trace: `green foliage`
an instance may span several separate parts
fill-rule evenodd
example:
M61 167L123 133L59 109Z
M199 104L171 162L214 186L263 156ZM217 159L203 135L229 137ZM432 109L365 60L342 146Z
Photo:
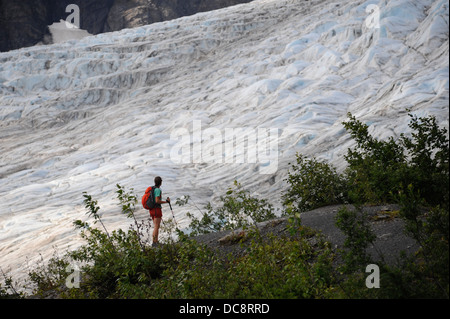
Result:
M0 268L0 272L3 279L3 285L0 281L0 299L19 299L24 297L23 293L17 289L17 283L15 283L12 277L8 276L4 273L3 269Z
M347 172L349 177L351 198L357 202L385 202L392 201L401 204L401 215L406 223L406 230L410 236L416 240L420 247L417 255L409 264L414 266L405 268L402 272L394 271L390 274L396 273L395 280L404 283L406 277L411 282L415 282L418 289L412 290L409 285L399 284L403 291L403 295L409 295L414 296L414 291L423 293L429 296L449 297L449 244L448 240L449 228L449 140L446 128L439 128L434 117L419 118L410 114L411 120L409 126L412 130L411 138L402 133L397 142L392 137L385 141L377 141L368 134L368 127L357 120L349 113L350 121L344 124L356 141L359 150L349 150L346 159L349 164Z
M126 189L122 186L118 184L116 185L117 189L116 193L120 204L122 213L126 215L128 218L132 218L134 221L138 237L137 238L142 250L145 250L142 242L142 238L144 225L139 224L135 216L136 205L138 202L138 197L132 192L135 190L131 189L128 193Z
M349 121L342 123L357 143L357 149L349 149L345 158L349 165L347 171L350 189L350 199L356 202L365 203L369 202L374 203L396 201L398 193L405 193L410 184L429 205L436 205L448 202L449 182L449 143L446 128L438 128L435 117L419 118L410 114L411 120L409 127L413 130L411 139L402 133L398 141L391 137L386 141L379 141L369 135L367 125L362 123L349 113Z
M382 264L386 289L382 292L370 295L387 298L429 296L448 298L449 288L449 245L448 241L449 225L449 144L447 129L438 127L434 117L419 118L410 114L411 120L409 126L412 131L409 138L406 134L401 134L397 140L391 137L384 141L377 140L369 134L368 125L362 123L349 113L349 120L342 124L356 142L356 148L349 149L345 158L348 164L343 174L338 174L331 165L297 155L297 165L293 165L288 177L289 189L283 197L286 210L294 219L300 212L326 205L340 203L366 204L395 202L402 206L400 216L404 218L408 234L417 241L421 249L402 268L390 267ZM365 250L375 239L370 229L367 219L359 210L353 211L342 209L338 215L336 223L346 236L345 246L346 250L342 252L346 272L356 274L357 269L372 262ZM354 276L346 282L351 285L360 285L360 279ZM366 292L358 291L355 296L369 296Z
M449 198L449 141L446 128L439 128L434 117L420 118L410 115L412 119L409 126L413 129L412 138L408 138L402 133L401 140L410 157L410 169L413 176L413 187L420 192L423 198L431 205L437 205L448 204Z
M297 163L292 165L287 180L290 186L286 193L283 196L284 203L290 215L307 211L323 206L344 203L346 199L346 181L344 177L336 172L336 169L330 164L313 159L309 159L300 154L297 154Z
M52 297L56 295L64 293L65 280L70 273L66 271L66 267L70 264L68 256L60 257L55 255L55 256L45 263L43 258L37 262L34 269L29 271L28 275L29 277L29 281L36 287L34 290L34 295L41 297Z
M324 298L330 296L339 289L335 287L336 281L332 271L333 255L328 244L322 241L312 246L307 240L310 236L297 239L272 237L265 241L260 238L252 241L247 253L243 256L221 256L182 233L178 232L179 237L177 242L171 238L157 249L139 245L139 233L133 229L126 232L120 229L109 232L103 227L97 228L92 227L86 222L76 221L76 225L81 231L81 235L87 242L84 246L59 258L55 257L46 265L39 267L30 273L30 279L36 286L35 294L43 297L84 298L282 298ZM264 201L254 199L236 183L234 189L230 189L223 198L224 202L220 209L227 211L239 212L239 217L232 215L233 226L244 225L249 221L253 223L272 216L272 208ZM82 280L79 288L66 288L65 281L69 274L67 266L74 264L81 265ZM92 212L99 212L96 203L90 196L85 195L87 214L98 220ZM124 192L117 192L122 198L120 202L124 214L130 211L127 203L134 203L134 197L124 196ZM168 227L167 232L173 232L173 225L169 222L161 228ZM301 228L301 234L305 234L305 229Z
M362 210L363 209L352 210L342 207L339 211L336 217L336 225L346 236L344 243L345 250L342 251L345 264L342 268L346 272L353 272L373 262L369 256L368 257L367 250L368 246L373 243L376 237L372 230L371 230L367 216Z
M444 296L448 299L449 293L449 216L448 202L434 207L428 208L424 206L425 200L420 197L419 193L415 192L412 185L409 186L406 192L399 195L399 200L402 205L401 213L405 220L406 224L406 231L410 236L416 240L420 247L415 259L409 264L417 264L417 268L407 267L412 281L417 282L417 287L427 291L428 295L436 298Z
M225 289L226 294L218 297L231 298L326 298L331 296L330 292L334 290L333 284L337 284L332 269L333 255L327 243L321 242L314 247L305 239L297 239L270 237L267 243L253 242L248 255L228 269L228 273L233 280L229 280Z
M209 203L206 207L206 212L202 214L201 218L197 218L191 213L186 214L191 220L190 226L192 231L191 235L205 234L212 232L247 227L263 221L275 218L274 208L266 199L259 199L251 196L248 191L243 189L239 183L235 180L233 188L228 189L225 196L221 196L221 200L222 206L215 208ZM190 198L185 196L183 200L178 199L177 202L180 206L187 203Z
M85 207L87 210L86 214L90 217L93 217L95 221L94 220L94 225L98 221L100 222L107 236L109 237L109 234L98 212L99 212L100 208L97 201L93 199L91 195L89 195L85 192L83 192L84 201ZM76 223L80 225L82 225L77 221Z
M314 209L325 205L345 203L381 203L398 201L398 195L406 192L410 185L418 192L428 205L441 205L448 202L449 186L449 145L446 128L438 128L435 117L419 118L410 114L411 120L409 126L412 131L411 138L402 133L398 141L391 137L384 141L377 140L369 134L368 125L362 123L349 113L349 120L343 123L344 127L356 142L356 148L349 149L345 158L349 165L343 174L337 173L335 168L330 164L313 159L309 159L302 155L297 153L296 164L291 165L287 180L290 187L283 196L284 204L288 213L293 214Z
M293 240L286 238L278 238L272 237L266 242L253 241L247 255L240 257L230 255L225 259L221 259L206 247L191 240L182 241L176 260L163 274L166 279L155 282L151 289L155 298L218 298L222 299L249 298L324 298L330 296L336 282L331 271L333 256L327 244L322 241L315 249L305 240Z
M357 149L349 149L345 158L349 165L347 172L351 189L349 193L351 198L354 202L365 203L375 203L384 202L392 200L392 194L397 193L399 186L405 183L408 178L407 173L406 159L403 148L391 137L386 141L379 141L369 135L367 125L360 122L353 116L349 114L350 121L342 123L357 143Z
M127 192L125 188L118 184L116 185L117 189L116 193L122 209L122 213L126 215L128 218L132 218L136 221L134 213L135 211L135 206L138 201L137 196L133 193L133 189L130 190L130 192Z

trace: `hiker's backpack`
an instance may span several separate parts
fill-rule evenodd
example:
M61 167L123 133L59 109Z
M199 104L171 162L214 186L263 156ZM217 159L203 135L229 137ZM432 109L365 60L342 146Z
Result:
M152 209L156 207L157 207L156 204L154 196L154 190L156 187L154 186L152 187L148 187L145 192L145 193L142 198L142 204L145 209Z

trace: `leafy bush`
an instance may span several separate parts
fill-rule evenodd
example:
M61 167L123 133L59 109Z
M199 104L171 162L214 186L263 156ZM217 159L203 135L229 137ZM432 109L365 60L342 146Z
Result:
M322 298L330 296L339 288L333 287L336 282L332 269L333 255L327 242L320 241L312 245L308 242L308 236L296 239L280 237L272 237L264 241L259 237L255 237L244 256L222 256L180 232L178 241L169 240L156 249L140 244L146 241L139 240L140 236L136 229L131 229L127 232L120 229L109 232L99 213L100 209L90 195L84 194L87 214L103 226L95 229L86 222L76 221L74 225L82 230L81 235L88 242L84 246L59 258L55 257L49 263L30 272L30 279L36 286L35 294L45 297L82 298L280 298ZM236 190L231 190L223 197L225 201L220 208L226 211L240 212L239 218L233 215L234 226L245 225L247 221L254 222L271 216L272 211L266 202L254 199L236 183ZM81 265L82 279L79 288L66 288L66 281L71 271L66 267L74 264ZM125 214L131 206L125 203L134 203L134 197L127 194L123 188L118 186L121 206Z
M217 298L221 299L250 298L323 298L331 296L333 291L338 289L333 285L337 283L331 270L333 257L328 245L324 242L320 242L316 247L312 247L305 239L296 240L271 237L268 242L253 241L247 254L238 258L230 254L223 259L204 246L190 240L183 241L177 256L177 262L172 264L164 272L164 280L157 281L152 284L152 297L159 298Z
M415 296L415 292L419 291L429 296L449 297L449 233L449 140L446 128L439 128L434 117L419 118L410 114L411 120L409 126L412 130L411 138L402 133L397 142L392 137L385 141L377 141L368 134L368 127L357 120L349 113L350 121L343 124L357 141L358 150L349 150L346 159L349 164L348 173L352 198L358 202L384 202L391 201L401 204L401 215L406 223L406 230L410 236L416 240L419 245L420 249L414 259L409 261L410 266L401 272L397 271L395 278L402 283L406 280L399 280L402 276L407 277L409 282L415 282L418 289L414 290L408 290L409 285L403 285L403 295Z
M326 298L332 296L331 292L336 290L336 278L332 266L334 256L328 243L322 241L313 246L304 238L297 239L278 237L269 237L269 243L263 243L253 242L250 253L227 270L230 276L224 288L224 295L218 295L222 298Z
M313 159L309 159L300 154L297 154L297 163L291 166L292 171L289 172L287 180L290 186L286 193L283 196L284 204L287 208L287 212L292 215L314 209L323 206L335 204L340 204L346 202L346 181L344 176L337 173L336 169L330 164Z
M339 210L339 211L336 217L336 226L341 229L346 237L344 242L345 252L343 249L343 259L345 263L343 267L342 267L345 272L353 272L373 262L369 256L368 257L367 250L368 246L373 243L376 238L369 225L367 215L360 209L354 210L350 210L344 207Z
M367 125L362 123L349 113L349 121L342 123L357 143L357 149L349 149L345 158L348 164L347 175L349 181L350 191L349 197L354 201L364 203L370 202L374 203L396 201L398 193L405 193L410 186L430 205L436 205L448 202L449 182L449 143L446 128L438 128L435 117L419 118L410 114L411 120L409 127L413 130L411 139L402 133L398 141L391 137L386 141L379 141L369 135Z
M9 277L0 267L0 272L3 279L3 285L0 281L0 299L4 299L21 298L24 296L24 293L19 290L16 281L15 283L13 279L10 275Z
M273 206L266 199L258 199L250 195L248 191L243 189L239 183L235 180L233 188L229 188L225 195L220 198L222 205L215 209L210 203L206 205L206 212L202 213L201 218L197 218L191 213L186 214L191 220L190 226L192 235L204 234L212 232L241 228L256 224L256 223L272 219L276 217ZM188 203L190 197L184 197L184 200L177 199L178 205L184 205Z
M419 118L410 114L411 120L409 126L412 130L411 138L402 133L397 141L392 136L384 141L377 140L368 133L368 125L362 123L349 113L349 120L342 124L356 142L357 146L353 149L349 149L345 158L348 164L347 169L341 174L329 163L319 161L314 158L310 159L301 154L296 155L296 164L291 165L287 180L289 188L283 196L285 206L287 211L294 214L330 204L351 203L376 203L399 202L399 195L407 193L412 188L428 206L442 205L448 205L449 195L449 143L446 128L438 128L435 117Z
M367 204L395 202L401 205L401 216L405 220L407 233L416 240L421 248L413 259L408 259L408 267L392 268L383 265L388 289L383 290L384 297L399 297L435 296L448 298L449 284L449 245L448 241L449 229L449 142L447 129L438 127L434 117L418 117L410 114L411 119L409 126L412 131L409 138L406 134L401 134L397 140L391 137L384 141L377 140L369 134L367 125L362 123L349 113L349 120L342 124L356 142L356 148L349 149L345 158L349 166L341 175L329 164L297 154L297 164L293 165L288 177L289 189L283 197L286 211L294 217L300 212L322 206L341 203ZM346 263L346 271L353 271L371 262L365 250L375 240L366 219L360 210L358 213L344 209L338 213L337 225L347 236L343 258ZM410 283L415 283L416 289Z

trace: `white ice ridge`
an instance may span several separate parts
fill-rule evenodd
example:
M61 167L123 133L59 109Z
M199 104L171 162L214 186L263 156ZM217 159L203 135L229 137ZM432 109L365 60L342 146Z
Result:
M83 38L91 35L85 30L83 30L76 26L76 25L64 20L60 20L60 22L56 22L49 26L49 29L52 36L52 43L61 43L72 40L79 40Z
M311 0L258 0L250 3L142 27L98 35L47 46L36 46L0 54L0 266L15 278L24 279L29 267L41 254L46 259L56 251L74 248L83 243L71 223L77 219L86 220L82 193L87 192L99 201L104 221L108 228L127 227L131 222L120 214L114 192L117 182L141 195L157 174L163 177L163 193L174 198L189 194L198 205L215 200L237 181L256 195L265 197L275 205L280 205L280 196L287 186L285 180L289 162L294 161L296 152L327 160L342 170L347 149L354 145L342 125L349 111L370 126L370 132L379 139L408 132L408 109L419 116L435 115L441 126L448 126L449 82L449 6L447 0L335 1ZM192 162L174 162L171 157L174 146L194 147L198 145L209 147L211 140L207 133L220 132L223 140L227 129L244 129L256 132L262 128L278 130L276 149L277 169L270 174L259 174L268 162L246 160L242 163L203 162L192 154ZM187 227L186 208L173 207L179 225ZM173 139L173 133L185 129L190 139ZM204 134L195 134L194 126L199 120ZM139 218L148 218L148 212L138 209Z

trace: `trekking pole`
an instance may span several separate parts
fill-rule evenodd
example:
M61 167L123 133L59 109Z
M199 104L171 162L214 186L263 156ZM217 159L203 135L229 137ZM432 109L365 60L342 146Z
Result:
M179 228L173 212L172 207L170 201L168 203L173 216L173 218L175 222L177 228Z

